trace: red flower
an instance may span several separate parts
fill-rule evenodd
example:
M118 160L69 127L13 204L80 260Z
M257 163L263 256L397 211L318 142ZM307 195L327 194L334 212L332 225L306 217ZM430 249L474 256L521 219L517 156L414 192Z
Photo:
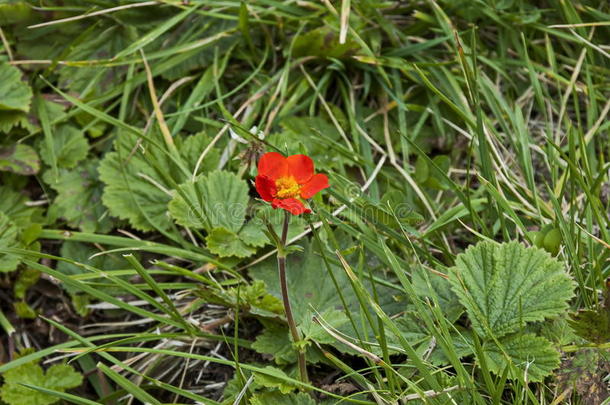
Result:
M292 155L287 158L276 152L268 152L262 156L258 163L258 174L255 180L255 184L257 191L263 200L272 203L273 208L282 208L294 215L312 212L303 203L302 199L309 199L323 189L329 187L327 175L321 174L314 174L314 164L311 158L305 155Z

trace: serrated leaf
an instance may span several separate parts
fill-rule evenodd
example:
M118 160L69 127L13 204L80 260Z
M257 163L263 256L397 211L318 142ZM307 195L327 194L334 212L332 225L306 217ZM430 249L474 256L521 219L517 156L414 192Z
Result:
M45 374L42 368L35 362L29 362L6 371L3 375L4 383L0 390L0 398L9 405L49 405L59 401L57 397L25 387L20 384L28 384L63 392L68 389L75 388L82 384L82 375L75 370L71 366L63 364L57 364L50 367Z
M304 340L309 340L324 344L332 344L337 340L332 336L318 323L313 321L314 316L318 317L317 314L310 312L309 315L304 318L304 322L300 326L300 331ZM324 316L319 316L320 322L325 325L328 324L335 328L340 328L348 323L349 320L343 311L335 310L331 310L329 311L325 311Z
M35 150L30 146L23 144L16 144L0 149L0 171L7 171L22 175L32 175L37 173L40 168L40 160Z
M167 180L170 176L176 184L185 181L185 174L178 170L168 156L156 147L145 142L138 142L136 137L127 133L122 133L115 143L115 151L106 154L100 164L98 171L100 176L100 180L106 184L103 192L102 201L113 216L128 220L134 228L142 231L165 230L171 228L171 220L168 214L167 205L172 197L172 184ZM152 137L162 144L159 134L154 133Z
M0 211L0 248L14 248L19 247L18 236L18 227L11 221L7 215ZM17 255L0 253L0 272L9 272L15 270L20 262L20 258Z
M0 93L3 97L0 97L0 110L18 110L24 112L29 112L32 96L32 92L29 86L25 82L21 80L21 73L19 69L4 62L0 62Z
M276 322L265 319L259 319L264 327L263 333L258 334L251 347L259 353L272 356L277 365L287 365L296 363L297 359L297 352L292 340L287 326ZM326 359L323 355L314 345L306 345L306 356L308 364L313 364L321 362Z
M275 390L279 390L281 393L286 394L294 391L297 387L283 379L280 377L289 377L283 371L277 368L270 366L265 366L264 370L273 372L275 374L279 377L275 377L267 374L259 373L254 372L254 377L256 382L262 387L269 388Z
M316 403L309 395L305 393L291 394L283 394L279 392L264 392L253 396L250 401L250 405L267 405L271 404L276 405L315 405Z
M212 139L203 132L190 136L176 138L176 145L188 168L192 172L194 171L201 155L206 149L211 140ZM217 168L220 158L220 154L217 147L208 150L200 165L198 173L207 173L212 171Z
M222 290L204 287L198 290L199 296L208 302L215 303L229 307L234 308L238 306L245 311L257 316L276 318L278 315L283 313L283 306L281 300L274 296L268 293L264 281L256 280L251 284Z
M19 126L23 128L27 128L30 126L28 120L27 114L21 111L15 110L10 111L6 111L0 110L0 132L7 133L14 127Z
M232 288L227 290L227 294L233 297L236 303L238 294L239 293L240 305L245 305L249 307L249 312L258 315L272 316L274 317L283 312L283 305L280 299L268 293L264 281L256 280L250 285L238 288Z
M55 152L55 156L58 167L63 168L71 168L75 167L77 163L86 158L89 148L88 142L82 131L77 130L74 126L65 125L57 127L53 135L53 147ZM43 161L48 165L52 165L53 161L47 143L41 141L40 151L40 155Z
M69 226L80 229L85 232L108 232L112 226L112 221L107 214L107 209L102 203L103 184L99 181L97 169L99 162L95 159L86 162L72 170L60 169L58 178L54 178L52 171L46 171L43 176L44 180L58 193L51 207L59 217L65 218Z
M296 352L293 346L287 327L274 323L266 322L264 331L258 335L252 344L252 348L259 353L272 355L275 362L279 365L291 364L297 361ZM307 360L311 363L311 358Z
M499 340L500 348L496 343L491 341L484 344L483 348L486 358L487 364L491 371L499 375L503 373L509 362L516 368L521 376L531 382L541 381L560 365L560 357L558 352L547 339L531 334L526 334L518 333L513 335L505 336ZM514 378L518 378L514 371L509 373L509 377Z
M461 303L465 307L474 329L479 335L500 337L515 331L527 322L538 321L558 315L567 309L567 302L573 295L574 284L565 271L562 264L541 249L533 247L528 248L517 242L501 244L485 241L469 248L463 253L457 256L455 265L450 272L451 284Z
M269 239L264 231L265 225L258 221L254 220L247 223L239 232L239 238L246 244L250 246L257 247L262 247L270 243Z
M170 212L178 224L194 229L205 229L210 231L216 228L223 228L234 233L238 232L244 223L246 215L246 210L249 200L247 183L234 173L223 171L215 171L205 176L201 176L194 182L188 182L180 185L180 193L176 192L169 206Z
M135 136L124 132L114 145L115 151L106 154L99 167L100 179L106 184L103 195L103 202L113 216L128 220L133 227L142 231L167 230L173 225L168 212L168 204L172 198L173 186L167 177L177 184L183 183L188 176L177 168L166 154L146 142L139 142ZM175 143L186 167L190 170L194 170L199 156L211 140L204 133L183 138L177 137ZM211 152L202 162L200 170L205 172L217 164L217 152ZM161 144L163 143L159 134L155 132L150 136Z
M53 389L57 390L62 388L67 389L77 387L82 383L82 375L74 370L74 368L66 364L54 364L47 370L45 378L46 386Z
M241 240L237 234L225 228L219 227L213 229L206 238L207 248L213 253L221 257L228 257L233 256L241 258L247 257L255 253L255 249L249 247Z

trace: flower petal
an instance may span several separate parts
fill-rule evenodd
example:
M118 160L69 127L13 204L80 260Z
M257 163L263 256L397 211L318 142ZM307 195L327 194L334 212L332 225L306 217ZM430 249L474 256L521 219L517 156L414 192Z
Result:
M258 193L263 200L268 202L272 201L277 191L275 181L266 176L262 175L258 175L255 179L255 187Z
M326 175L322 174L316 174L311 177L311 179L301 187L300 194L302 198L307 199L312 197L318 192L324 189L329 187L328 179Z
M275 180L280 177L287 175L288 171L288 167L287 160L284 156L279 153L275 152L268 152L263 155L260 159L258 163L258 174L265 176L271 179L271 180Z
M309 213L312 211L305 207L303 203L297 199L293 198L288 198L286 199L273 199L272 204L273 208L281 208L289 212L294 215L299 215L305 213Z
M311 158L305 155L299 154L287 157L286 160L288 167L288 173L293 176L297 183L303 184L310 180L314 173L314 164Z

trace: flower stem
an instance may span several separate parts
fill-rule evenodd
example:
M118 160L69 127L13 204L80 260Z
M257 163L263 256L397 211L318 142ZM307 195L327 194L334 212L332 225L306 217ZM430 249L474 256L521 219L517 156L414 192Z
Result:
M286 273L286 256L284 252L286 246L290 213L286 212L281 236L281 248L278 252L278 270L281 289L281 293L287 321L293 341L297 345L301 339L294 320L290 303L288 292ZM306 366L305 348L298 345L298 363L300 380L304 383L308 383L308 376Z

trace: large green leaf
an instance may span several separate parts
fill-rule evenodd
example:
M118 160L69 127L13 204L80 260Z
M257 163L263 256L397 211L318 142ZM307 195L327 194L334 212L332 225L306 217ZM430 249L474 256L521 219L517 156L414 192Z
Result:
M112 226L112 221L107 214L107 210L102 203L103 184L99 181L97 170L99 162L97 159L89 160L72 170L60 169L58 178L54 178L52 170L45 172L43 179L58 193L49 211L59 217L65 218L69 226L80 229L85 232L107 232Z
M235 174L225 171L215 171L204 176L200 176L195 182L186 182L180 186L180 193L176 193L169 206L170 212L178 224L194 229L205 229L209 231L221 227L234 233L238 232L245 220L247 207L249 200L247 183Z
M32 96L32 92L30 88L25 82L21 80L21 72L17 68L12 66L5 62L0 62L0 96L0 110L17 110L25 112L29 111Z
M500 337L515 331L527 322L538 321L558 315L567 309L567 302L573 295L574 283L564 270L564 266L546 252L534 247L528 248L517 242L502 244L491 242L481 242L457 256L455 266L451 269L450 278L453 289L466 309L474 329L479 335Z
M287 280L290 300L294 317L299 328L308 340L332 344L340 350L348 351L346 346L338 342L313 321L314 316L321 320L325 326L338 329L349 336L356 337L356 333L348 319L345 310L349 311L357 326L361 324L360 304L356 295L344 270L331 262L330 268L336 279L347 308L344 308L343 303L320 254L313 246L305 241L303 252L289 254L287 261ZM252 278L265 281L271 294L281 298L276 259L271 258L249 269ZM397 305L393 297L393 291L381 285L376 286L379 297L379 304L390 314L398 313L403 305ZM360 331L361 335L365 335L364 331ZM367 281L364 285L371 285Z
M155 229L166 230L171 227L171 219L168 214L168 203L172 200L173 183L181 184L186 180L186 174L179 170L166 153L156 147L145 142L137 142L137 138L128 134L122 134L115 144L115 151L106 154L99 167L100 179L106 184L102 199L112 215L122 219L127 219L134 228L144 231L150 231ZM209 142L209 138L204 133L185 138L184 140L176 139L176 145L188 169L192 170L195 166L199 154L192 151L203 151ZM216 165L217 155L211 154L204 159L201 170L205 172ZM159 136L155 136L159 143L164 144Z
M0 389L0 398L9 405L49 405L59 401L59 398L21 385L26 384L62 392L68 389L77 387L82 384L83 376L70 366L65 364L56 364L50 367L45 373L41 367L35 362L28 362L3 373L4 383Z
M0 248L12 248L19 247L18 234L18 227L11 221L7 215L0 211ZM12 271L16 269L20 261L18 256L11 254L6 254L0 253L0 273Z
M528 381L541 381L560 365L560 357L558 352L547 339L531 334L516 333L512 335L506 336L499 340L499 345L492 341L486 343L483 348L486 358L486 362L491 371L501 375L510 363L514 367L513 371L509 373L509 377L516 379L519 375L515 375L515 371Z

